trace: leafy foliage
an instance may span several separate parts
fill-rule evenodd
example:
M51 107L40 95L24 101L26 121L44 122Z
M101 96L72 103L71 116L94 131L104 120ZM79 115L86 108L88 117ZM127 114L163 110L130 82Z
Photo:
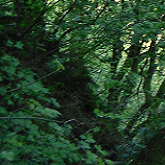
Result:
M0 161L4 164L83 164L96 164L100 165L125 164L161 164L164 160L164 145L160 145L163 141L157 139L164 139L164 92L165 88L164 69L164 11L165 5L164 1L117 1L107 1L89 0L81 1L35 0L15 0L13 1L0 1L0 80L1 84L0 89L0 116L1 146ZM148 160L143 155L154 155L154 160L147 156ZM156 155L153 147L160 152ZM157 144L153 144L156 138Z

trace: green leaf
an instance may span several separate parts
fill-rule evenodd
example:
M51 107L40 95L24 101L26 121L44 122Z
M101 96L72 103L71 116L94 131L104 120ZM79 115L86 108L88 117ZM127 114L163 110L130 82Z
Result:
M34 104L36 106L41 106L39 102L36 100L32 98L31 97L28 101L28 105L32 105L33 108Z
M6 93L6 88L2 86L1 88L0 86L0 94L2 94Z
M40 105L41 106L38 106L35 110L36 114L40 115L39 114L41 115L39 116L44 116L52 118L56 118L61 115L63 115L61 113L54 109L49 108L45 108Z
M87 150L86 155L87 153L87 158L89 159L86 160L88 164L92 164L96 163L98 159L97 155L93 153L89 150Z
M100 127L97 127L96 125L96 127L92 129L94 133L96 133L100 131Z
M51 63L55 63L57 66L57 70L61 69L64 70L65 70L65 68L61 62L57 59L56 59Z
M108 165L114 165L114 162L110 160L106 159L105 161L107 164Z
M94 145L97 150L101 155L106 156L108 153L106 151L102 150L101 146L99 145Z
M10 40L9 40L6 42L6 46L13 47L14 43Z
M38 134L39 127L35 124L32 124L30 128L30 132L33 134Z
M6 160L11 161L15 160L14 159L14 155L15 156L14 152L10 151L3 151L1 152L2 158L8 159Z
M55 98L51 97L50 99L56 108L60 108L60 104L57 102Z
M98 115L96 114L98 114L100 110L96 108L95 110L94 108L94 114Z
M24 44L20 41L17 41L15 45L13 46L19 49L23 50L23 48Z
M86 139L86 136L85 135L81 135L80 138L82 139Z
M88 133L85 141L89 143L94 143L97 142L93 139L93 135L90 133Z
M158 46L162 47L163 49L165 45L165 42L164 41L160 41L158 44Z
M45 110L45 114L46 116L55 118L59 116L59 115L63 115L61 113L56 110L48 108L43 109Z
M33 84L28 87L35 93L43 93L44 94L49 93L49 91L46 87L45 89L43 85L40 81L37 82L31 83ZM33 79L34 78L30 79L33 80ZM29 81L32 82L34 81ZM25 82L25 84L26 84L26 83Z
M14 105L13 101L12 100L8 100L8 105Z
M0 114L2 115L6 115L7 114L7 110L3 107L0 107Z
M89 144L89 143L86 142L81 140L80 142L79 140L80 147L84 149L90 149L91 148Z

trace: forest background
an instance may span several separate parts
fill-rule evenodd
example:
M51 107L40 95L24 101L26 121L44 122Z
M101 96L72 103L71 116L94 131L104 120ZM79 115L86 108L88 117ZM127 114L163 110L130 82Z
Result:
M2 165L15 165L19 164L30 165L42 164L47 165L97 165L160 165L165 164L165 128L164 124L165 118L165 77L165 55L164 51L165 45L164 39L165 27L165 4L164 0L93 0L0 0L0 124L0 161Z

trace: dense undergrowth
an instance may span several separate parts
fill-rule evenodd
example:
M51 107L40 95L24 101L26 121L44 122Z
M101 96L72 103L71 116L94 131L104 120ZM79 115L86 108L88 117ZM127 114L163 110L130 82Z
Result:
M164 164L164 91L165 87L164 74L164 10L165 6L164 2L132 1L75 1L68 0L64 1L15 0L13 1L0 1L0 84L0 130L1 134L0 143L0 162L5 165L16 164L75 165L79 164L84 165L89 164L108 165L119 164L123 165L150 164Z

